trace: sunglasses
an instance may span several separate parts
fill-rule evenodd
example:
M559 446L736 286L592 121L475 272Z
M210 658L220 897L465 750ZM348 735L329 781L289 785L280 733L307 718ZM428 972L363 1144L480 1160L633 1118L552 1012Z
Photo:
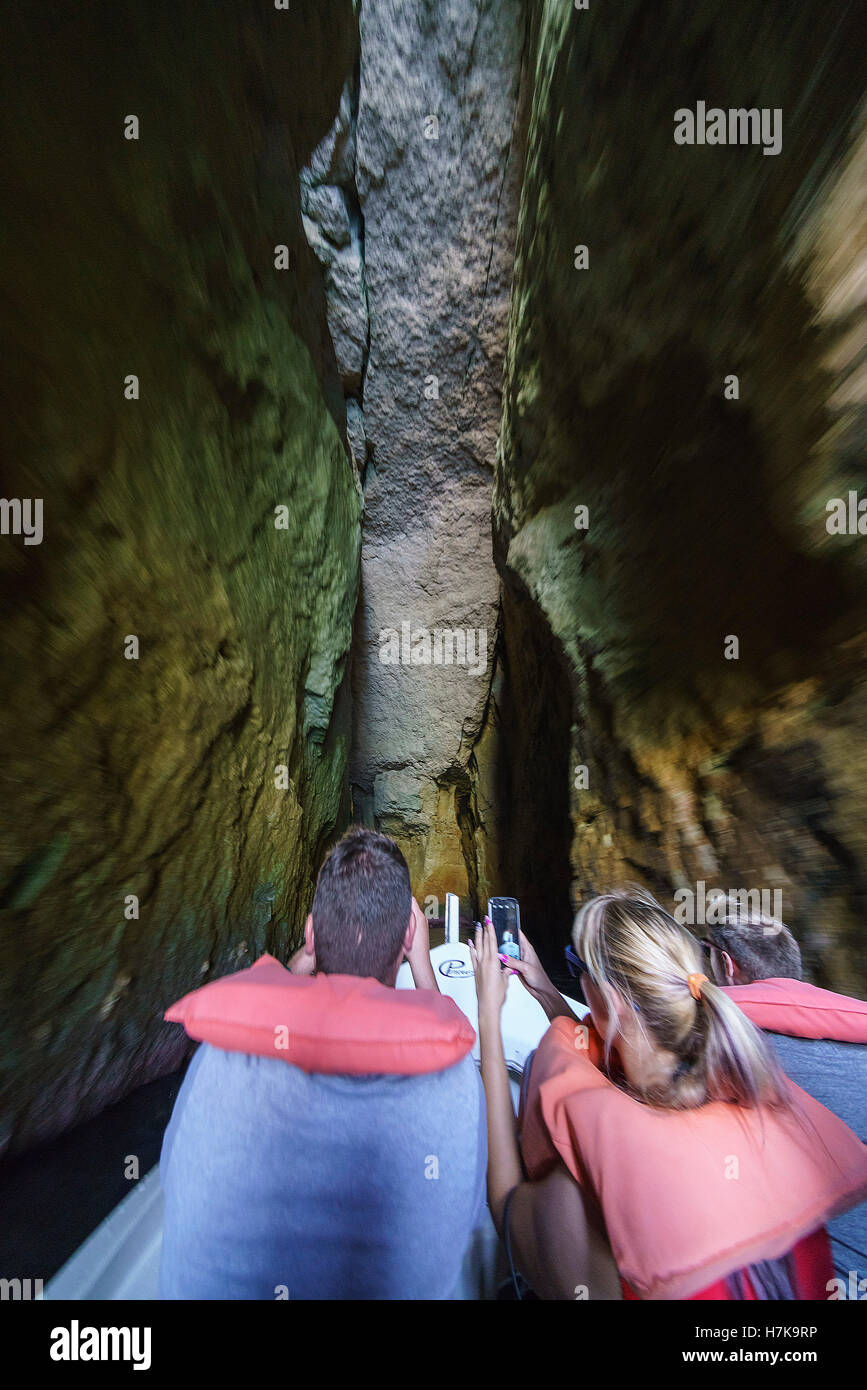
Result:
M577 953L572 946L568 945L563 950L570 976L580 980L581 975L590 973L588 965ZM590 1002L582 984L581 992L585 1002L589 1007ZM636 1002L631 1005L637 1014L640 1008Z
M569 972L572 977L578 978L585 973L589 973L589 968L586 963L577 953L571 945L567 945L564 950L564 954Z

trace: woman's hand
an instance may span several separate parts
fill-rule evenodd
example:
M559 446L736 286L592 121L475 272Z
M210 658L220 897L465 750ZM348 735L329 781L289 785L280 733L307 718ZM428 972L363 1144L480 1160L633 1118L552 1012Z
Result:
M547 997L556 992L534 949L524 933L520 931L519 935L521 958L510 961L511 968L515 970L528 992L541 1003Z
M526 989L540 1003L550 1021L558 1016L575 1017L573 1012L549 978L530 942L521 930L519 936L521 951L521 959L510 960L510 968L518 975Z
M489 918L485 918L485 927L477 926L474 943L470 941L470 953L475 977L480 1025L495 1021L499 1029L499 1015L506 997L508 974L502 967L495 930Z

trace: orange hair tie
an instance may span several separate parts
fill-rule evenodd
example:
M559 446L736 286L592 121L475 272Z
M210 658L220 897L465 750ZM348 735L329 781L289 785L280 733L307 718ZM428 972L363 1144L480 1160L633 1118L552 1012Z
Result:
M688 976L687 981L691 995L696 1001L700 1001L702 997L701 989L702 983L707 982L709 977L700 972L696 972Z

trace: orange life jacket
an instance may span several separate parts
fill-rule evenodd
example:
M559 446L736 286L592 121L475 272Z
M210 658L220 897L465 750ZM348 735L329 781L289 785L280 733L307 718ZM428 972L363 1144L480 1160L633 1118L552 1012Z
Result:
M189 1036L224 1050L276 1058L311 1073L417 1075L445 1069L469 1054L476 1037L470 1022L451 998L430 990L411 991L391 989L370 978L336 975L295 976L273 957L265 954L251 967L210 983L184 996L165 1012L166 1021L182 1023Z
M534 1055L522 1120L522 1151L529 1178L542 1178L560 1157L578 1183L589 1187L598 1199L620 1275L641 1299L686 1299L755 1262L780 1258L831 1218L867 1197L867 1149L843 1122L790 1082L795 1111L753 1110L717 1101L686 1111L665 1110L642 1103L619 1088L601 1070L602 1042L591 1025L559 1017L553 1022Z
M725 991L758 1027L790 1036L808 1039L825 1039L867 1045L867 1002L822 989L802 981L786 978L769 978L746 985L726 987Z

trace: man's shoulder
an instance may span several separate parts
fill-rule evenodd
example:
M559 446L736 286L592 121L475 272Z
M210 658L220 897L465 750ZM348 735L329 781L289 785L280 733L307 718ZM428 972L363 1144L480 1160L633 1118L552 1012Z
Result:
M863 1068L867 1069L867 1044L864 1043L794 1036L766 1030L769 1038L780 1056L799 1060L805 1063L817 1062L832 1063L859 1071Z
M360 1134L380 1124L394 1125L403 1130L474 1131L484 1114L484 1099L478 1071L470 1055L442 1070L414 1075L340 1075L308 1073L282 1060L223 1050L203 1043L193 1060L176 1101L164 1151L167 1157L175 1143L175 1134L183 1134L185 1144L201 1131L211 1133L216 1122L227 1131L246 1132L251 1126L270 1131L296 1130L301 1116L305 1133L321 1127L358 1127Z
M800 1038L768 1032L767 1036L773 1045L784 1071L798 1086L840 1117L863 1138L867 1138L867 1044L821 1039Z
M399 1072L352 1074L308 1071L282 1059L225 1050L203 1042L198 1049L186 1079L199 1088L225 1084L231 1079L242 1086L264 1087L286 1090L299 1085L315 1086L319 1083L374 1095L380 1083L403 1083L402 1090L457 1090L478 1096L482 1090L478 1069L472 1055L468 1054L444 1068L427 1072Z

